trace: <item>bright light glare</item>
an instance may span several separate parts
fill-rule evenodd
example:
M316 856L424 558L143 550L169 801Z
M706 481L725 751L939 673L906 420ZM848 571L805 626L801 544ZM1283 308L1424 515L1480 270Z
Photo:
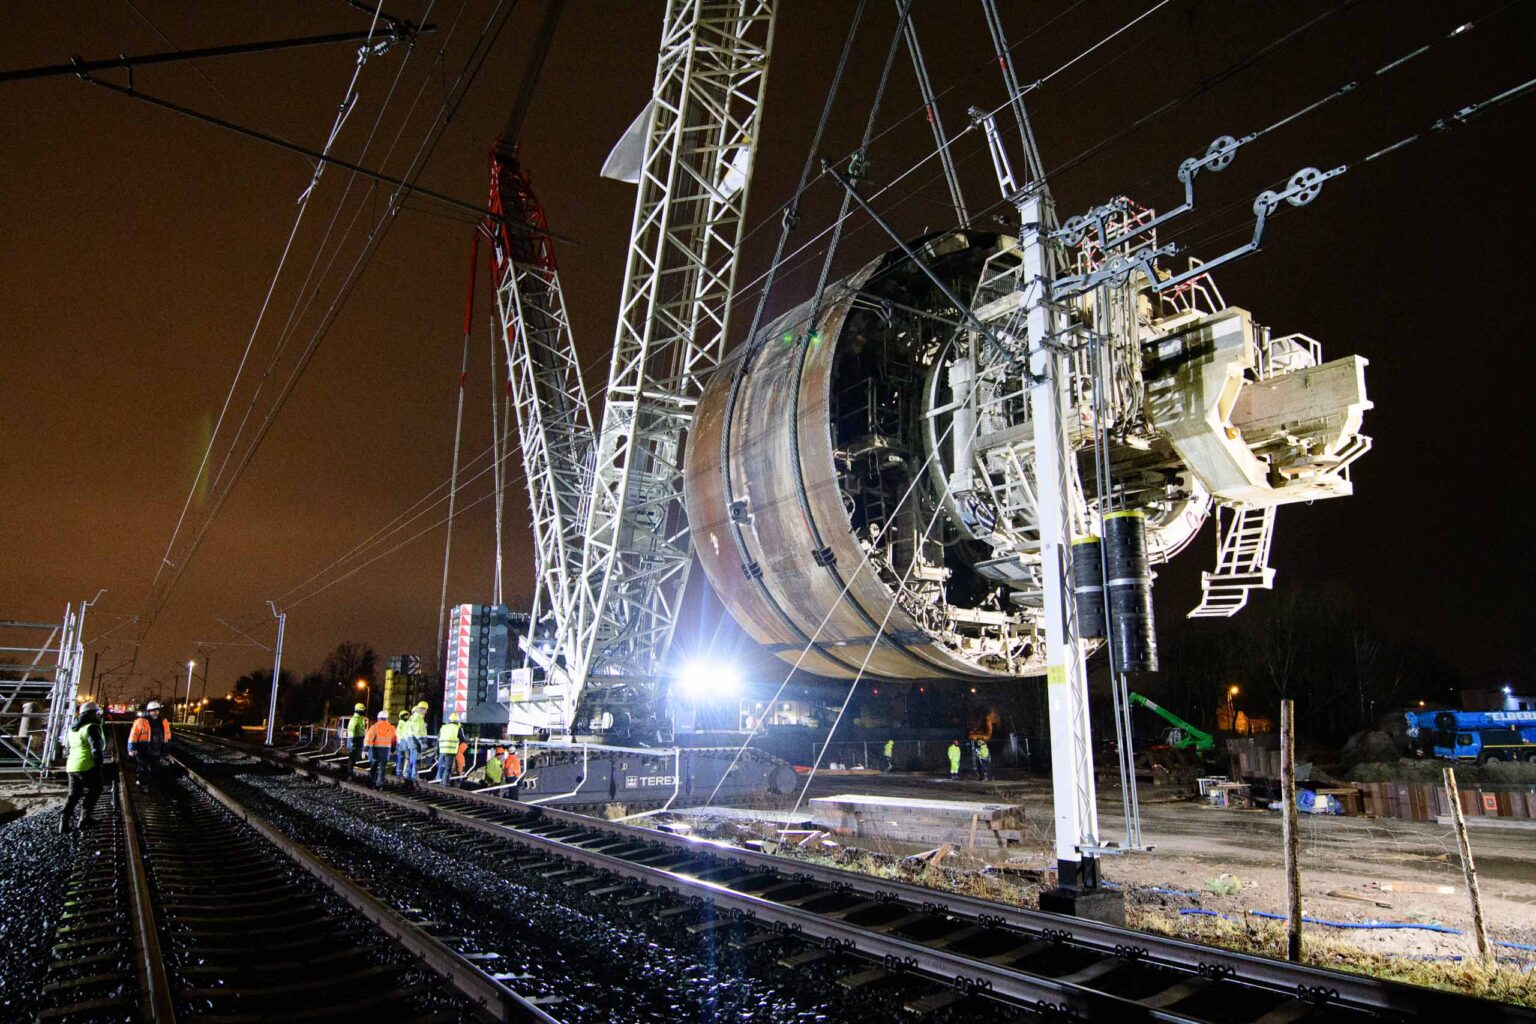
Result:
M675 686L679 694L693 700L703 700L733 697L739 694L742 682L739 670L735 665L725 662L698 660L684 665L677 675Z

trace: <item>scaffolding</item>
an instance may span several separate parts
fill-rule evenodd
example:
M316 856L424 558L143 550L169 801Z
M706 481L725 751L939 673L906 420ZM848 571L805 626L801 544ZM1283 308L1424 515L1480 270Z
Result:
M61 769L58 754L77 699L84 647L82 632L87 601L78 606L68 605L60 622L40 622L6 619L0 621L0 747L0 778L26 777L38 781Z

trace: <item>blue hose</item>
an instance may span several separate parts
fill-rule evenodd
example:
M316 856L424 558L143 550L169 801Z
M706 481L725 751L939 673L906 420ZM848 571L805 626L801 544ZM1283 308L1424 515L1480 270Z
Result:
M1464 935L1463 931L1449 926L1408 922L1338 922L1303 916L1302 922L1344 929L1370 930L1415 929L1454 935ZM1182 916L1204 916L1232 920L1233 916L1202 908L1181 908L1178 913ZM1536 952L1536 945L1495 940L1494 946L1528 952ZM1251 910L1246 912L1257 917L1274 920L1287 920L1287 915ZM1411 959L1447 959L1456 961L1463 960L1462 956L1437 957L1415 956ZM1178 890L1151 890L1155 891L1176 892Z
M1461 930L1442 925L1407 922L1339 922L1303 916L1303 922L1318 925L1346 929L1370 930L1413 929L1456 935L1465 934ZM1201 908L1183 908L1178 912L1183 915L1212 916L1232 920L1232 916ZM1256 917L1273 920L1287 920L1287 915L1268 912L1250 910L1245 912Z
M1411 922L1347 922L1333 921L1303 916L1303 922L1324 926L1345 929L1383 930L1400 929L1423 930L1447 934L1460 935L1464 933L1460 930L1447 926L1434 924L1423 924ZM1286 920L1288 915L1259 911L1247 911L1254 916L1274 920Z

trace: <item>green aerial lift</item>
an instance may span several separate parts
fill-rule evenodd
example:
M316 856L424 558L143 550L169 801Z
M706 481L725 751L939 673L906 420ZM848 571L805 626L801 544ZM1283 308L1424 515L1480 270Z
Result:
M1202 755L1214 755L1215 741L1212 735L1192 725L1153 701L1138 693L1130 692L1129 697L1132 704L1140 704L1163 718L1172 725L1165 733L1163 742L1166 746L1176 749L1191 749Z

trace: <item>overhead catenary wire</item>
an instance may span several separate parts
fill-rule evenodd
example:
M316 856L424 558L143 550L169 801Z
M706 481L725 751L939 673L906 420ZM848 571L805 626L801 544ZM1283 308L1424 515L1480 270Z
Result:
M409 164L401 188L397 188L389 205L376 223L302 355L260 426L224 490L211 498L212 504L202 524L175 570L175 577L179 578L226 498L254 456L278 414L386 236L393 221L401 194L424 169L459 105L473 83L511 14L512 7L502 14L507 0L501 0L488 18L475 45L445 97Z
M275 369L298 322L310 307L319 289L311 290L310 284L343 209L360 175L354 171L349 174L343 193L336 204L302 282L294 292L295 297L264 370L251 396L210 485L210 494L218 490L235 449L256 406L267 381ZM411 46L401 60L358 156L361 161L368 153L394 97L395 93L415 51ZM354 219L336 250L345 244ZM430 16L435 3L428 5L426 15ZM452 28L444 42L452 37ZM301 308L300 297L305 300Z
M312 174L309 188L303 194L276 267L271 277L232 380L223 400L207 445L202 455L168 543L166 551L157 565L150 589L150 600L141 616L138 638L141 642L153 625L163 601L157 600L156 589L170 560L174 547L205 471L221 426L230 406L264 318L308 207L308 201L323 169L318 165ZM326 144L326 151L332 146L347 113L355 102L357 84L366 60L367 43L360 51ZM376 13L370 25L368 38L370 42L379 19Z

